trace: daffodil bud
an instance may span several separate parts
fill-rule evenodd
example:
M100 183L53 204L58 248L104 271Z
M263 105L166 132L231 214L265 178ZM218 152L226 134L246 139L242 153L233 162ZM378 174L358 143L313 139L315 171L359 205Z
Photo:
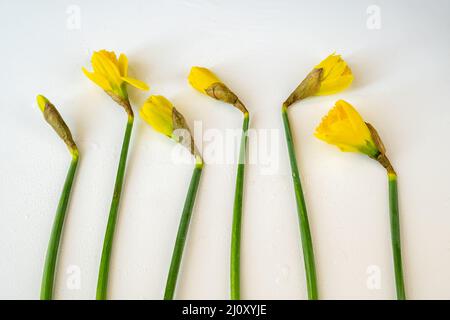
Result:
M318 95L327 95L337 93L347 88L353 82L353 75L351 70L346 63L341 57L341 55L331 54L313 69L288 98L284 103L283 106L287 108L296 101L301 100L307 97Z
M321 75L323 71L322 69L315 69L310 72L307 76L298 86L291 94L283 104L283 106L288 107L295 102L303 99L313 95L319 90L320 86L320 81Z
M333 53L316 66L315 69L322 69L320 80L320 86L318 90L314 95L328 95L337 93L342 91L346 89L353 81L353 76L352 72L350 68L344 60L340 56Z
M91 80L99 86L118 103L123 106L129 115L133 115L131 107L128 101L128 95L126 85L128 84L142 90L150 90L147 84L139 80L129 77L128 76L128 60L125 54L121 53L117 60L116 53L104 50L99 50L101 51L94 52L91 59L91 63L93 68L93 72L90 72L84 68L82 68L83 73Z
M216 83L221 83L221 80L213 73L209 69L201 67L196 66L191 68L190 73L188 77L189 82L193 88L204 94L207 94L206 91L209 87Z
M339 147L341 151L348 152L356 152L364 154L376 160L390 173L396 174L389 160L386 155L386 150L382 141L376 129L370 124L364 121L363 119L353 106L340 99L324 118L320 124L316 129L315 136L320 139L328 143Z
M209 69L201 67L192 67L189 75L188 80L192 87L200 92L209 96L217 100L230 104L234 106L246 115L248 112L244 105L234 93L213 73Z
M78 154L78 150L71 133L68 127L55 107L48 99L41 95L37 95L37 103L44 116L45 119L51 126L56 132L60 138L64 141L67 146L72 154Z
M169 100L162 96L151 95L144 103L139 112L141 118L156 130L186 147L194 156L199 157L199 153L195 146L194 140L184 117L172 104Z

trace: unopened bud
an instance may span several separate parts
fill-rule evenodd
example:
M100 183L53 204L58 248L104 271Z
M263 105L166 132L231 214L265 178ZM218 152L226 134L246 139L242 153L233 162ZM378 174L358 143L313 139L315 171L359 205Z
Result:
M290 95L287 99L283 104L284 107L288 107L295 102L314 95L319 91L320 85L321 76L323 69L313 69L301 83L297 87Z
M48 99L41 95L37 95L37 101L38 105L44 116L45 120L49 123L59 136L65 143L69 149L72 154L78 154L77 147L72 137L72 135L68 127L55 107Z

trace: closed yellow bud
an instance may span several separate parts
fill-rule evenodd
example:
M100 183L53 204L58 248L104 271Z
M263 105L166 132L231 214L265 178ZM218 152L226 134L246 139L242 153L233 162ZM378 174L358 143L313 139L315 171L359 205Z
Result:
M171 102L164 97L160 96L152 95L146 100L141 108L139 113L142 119L145 121L157 131L171 138L174 129L172 111L173 113L173 106Z
M128 96L126 88L126 85L129 84L141 90L148 90L149 88L147 84L139 80L129 77L128 76L128 60L125 54L121 53L118 59L113 51L99 50L101 51L94 52L91 58L91 63L93 68L93 72L90 72L83 67L82 70L85 75L104 90L116 100L128 101Z
M186 147L194 156L200 158L199 154L194 143L193 137L182 114L175 108L169 100L162 96L152 95L144 103L139 112L141 118L151 126L158 132L163 134Z
M68 127L64 121L60 114L53 104L45 97L39 94L36 99L39 108L43 114L44 118L51 126L62 140L63 140L73 155L78 157L78 150L71 133Z
M322 69L319 88L315 95L327 95L337 93L346 89L352 82L354 77L351 70L348 66L346 62L340 56L333 53L316 66L315 69Z
M39 108L43 113L45 110L46 106L51 104L49 100L45 97L42 95L38 95L36 99Z
M377 158L380 152L369 128L362 118L352 105L342 100L338 100L335 105L323 119L319 126L316 129L315 136L320 139L328 143L338 147L345 152L357 152L365 154L373 158Z
M194 88L200 92L209 96L215 99L232 105L238 109L246 115L248 115L248 112L244 105L232 91L212 72L206 68L195 66L197 67L192 67L190 73L188 77L188 81L191 85Z
M214 84L218 83L222 83L220 79L212 72L206 68L196 66L191 68L190 73L188 77L188 80L192 87L204 94L207 94L207 89L211 87Z

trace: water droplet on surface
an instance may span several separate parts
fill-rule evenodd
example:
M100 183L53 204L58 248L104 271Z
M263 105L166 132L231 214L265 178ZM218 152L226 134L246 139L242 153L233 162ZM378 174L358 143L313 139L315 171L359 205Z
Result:
M91 141L90 146L91 149L96 151L100 149L100 145L96 142L92 142Z
M278 274L275 280L275 281L277 285L287 282L289 278L290 273L290 269L288 265L283 265L278 267Z

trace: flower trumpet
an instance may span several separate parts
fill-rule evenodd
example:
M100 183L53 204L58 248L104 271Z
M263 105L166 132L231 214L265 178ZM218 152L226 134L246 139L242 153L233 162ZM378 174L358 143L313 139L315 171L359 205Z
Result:
M365 122L353 106L340 99L324 118L316 130L315 135L318 138L330 144L337 146L341 151L348 152L355 152L364 154L377 161L386 169L388 177L390 214L391 234L397 299L402 300L406 299L403 272L401 252L400 230L397 183L397 175L391 163L386 155L386 150L380 137L374 127L370 124Z
M243 113L243 120L241 141L236 181L233 213L233 217L231 241L230 275L231 299L236 300L240 300L240 253L242 210L243 190L245 162L248 136L249 116L248 111L244 105L232 91L215 75L208 69L200 67L192 67L188 79L191 86L200 92L205 94L213 98L232 105Z
M55 217L47 250L41 286L40 298L43 300L51 300L53 296L53 290L55 275L56 263L61 236L72 186L78 162L79 156L78 149L72 137L70 130L53 104L48 99L41 95L37 96L37 103L44 116L45 120L49 123L58 135L66 144L72 156L72 158L61 195L59 201Z
M302 189L291 129L288 114L288 108L294 103L311 96L326 95L339 92L347 88L353 80L353 76L351 70L343 59L339 55L331 54L313 69L289 96L282 105L282 115L289 156L299 219L301 237L305 268L308 296L309 299L318 299L318 292L314 254L311 234L309 224L306 205Z
M171 261L164 296L164 300L173 300L175 289L182 257L188 230L203 167L203 160L195 145L192 135L183 116L172 104L169 100L162 96L157 96L153 95L148 98L141 108L139 113L142 119L159 132L185 146L194 157L196 162L189 187L180 221Z
M123 107L127 114L128 118L123 141L113 194L103 246L98 278L96 298L102 300L107 299L107 292L109 269L112 245L123 183L129 145L134 119L133 111L128 98L127 85L131 85L142 90L149 90L148 86L143 82L128 76L128 58L122 53L117 60L116 53L104 50L101 50L92 54L91 62L94 72L90 72L83 68L82 69L85 75L96 84L102 88L113 100Z

